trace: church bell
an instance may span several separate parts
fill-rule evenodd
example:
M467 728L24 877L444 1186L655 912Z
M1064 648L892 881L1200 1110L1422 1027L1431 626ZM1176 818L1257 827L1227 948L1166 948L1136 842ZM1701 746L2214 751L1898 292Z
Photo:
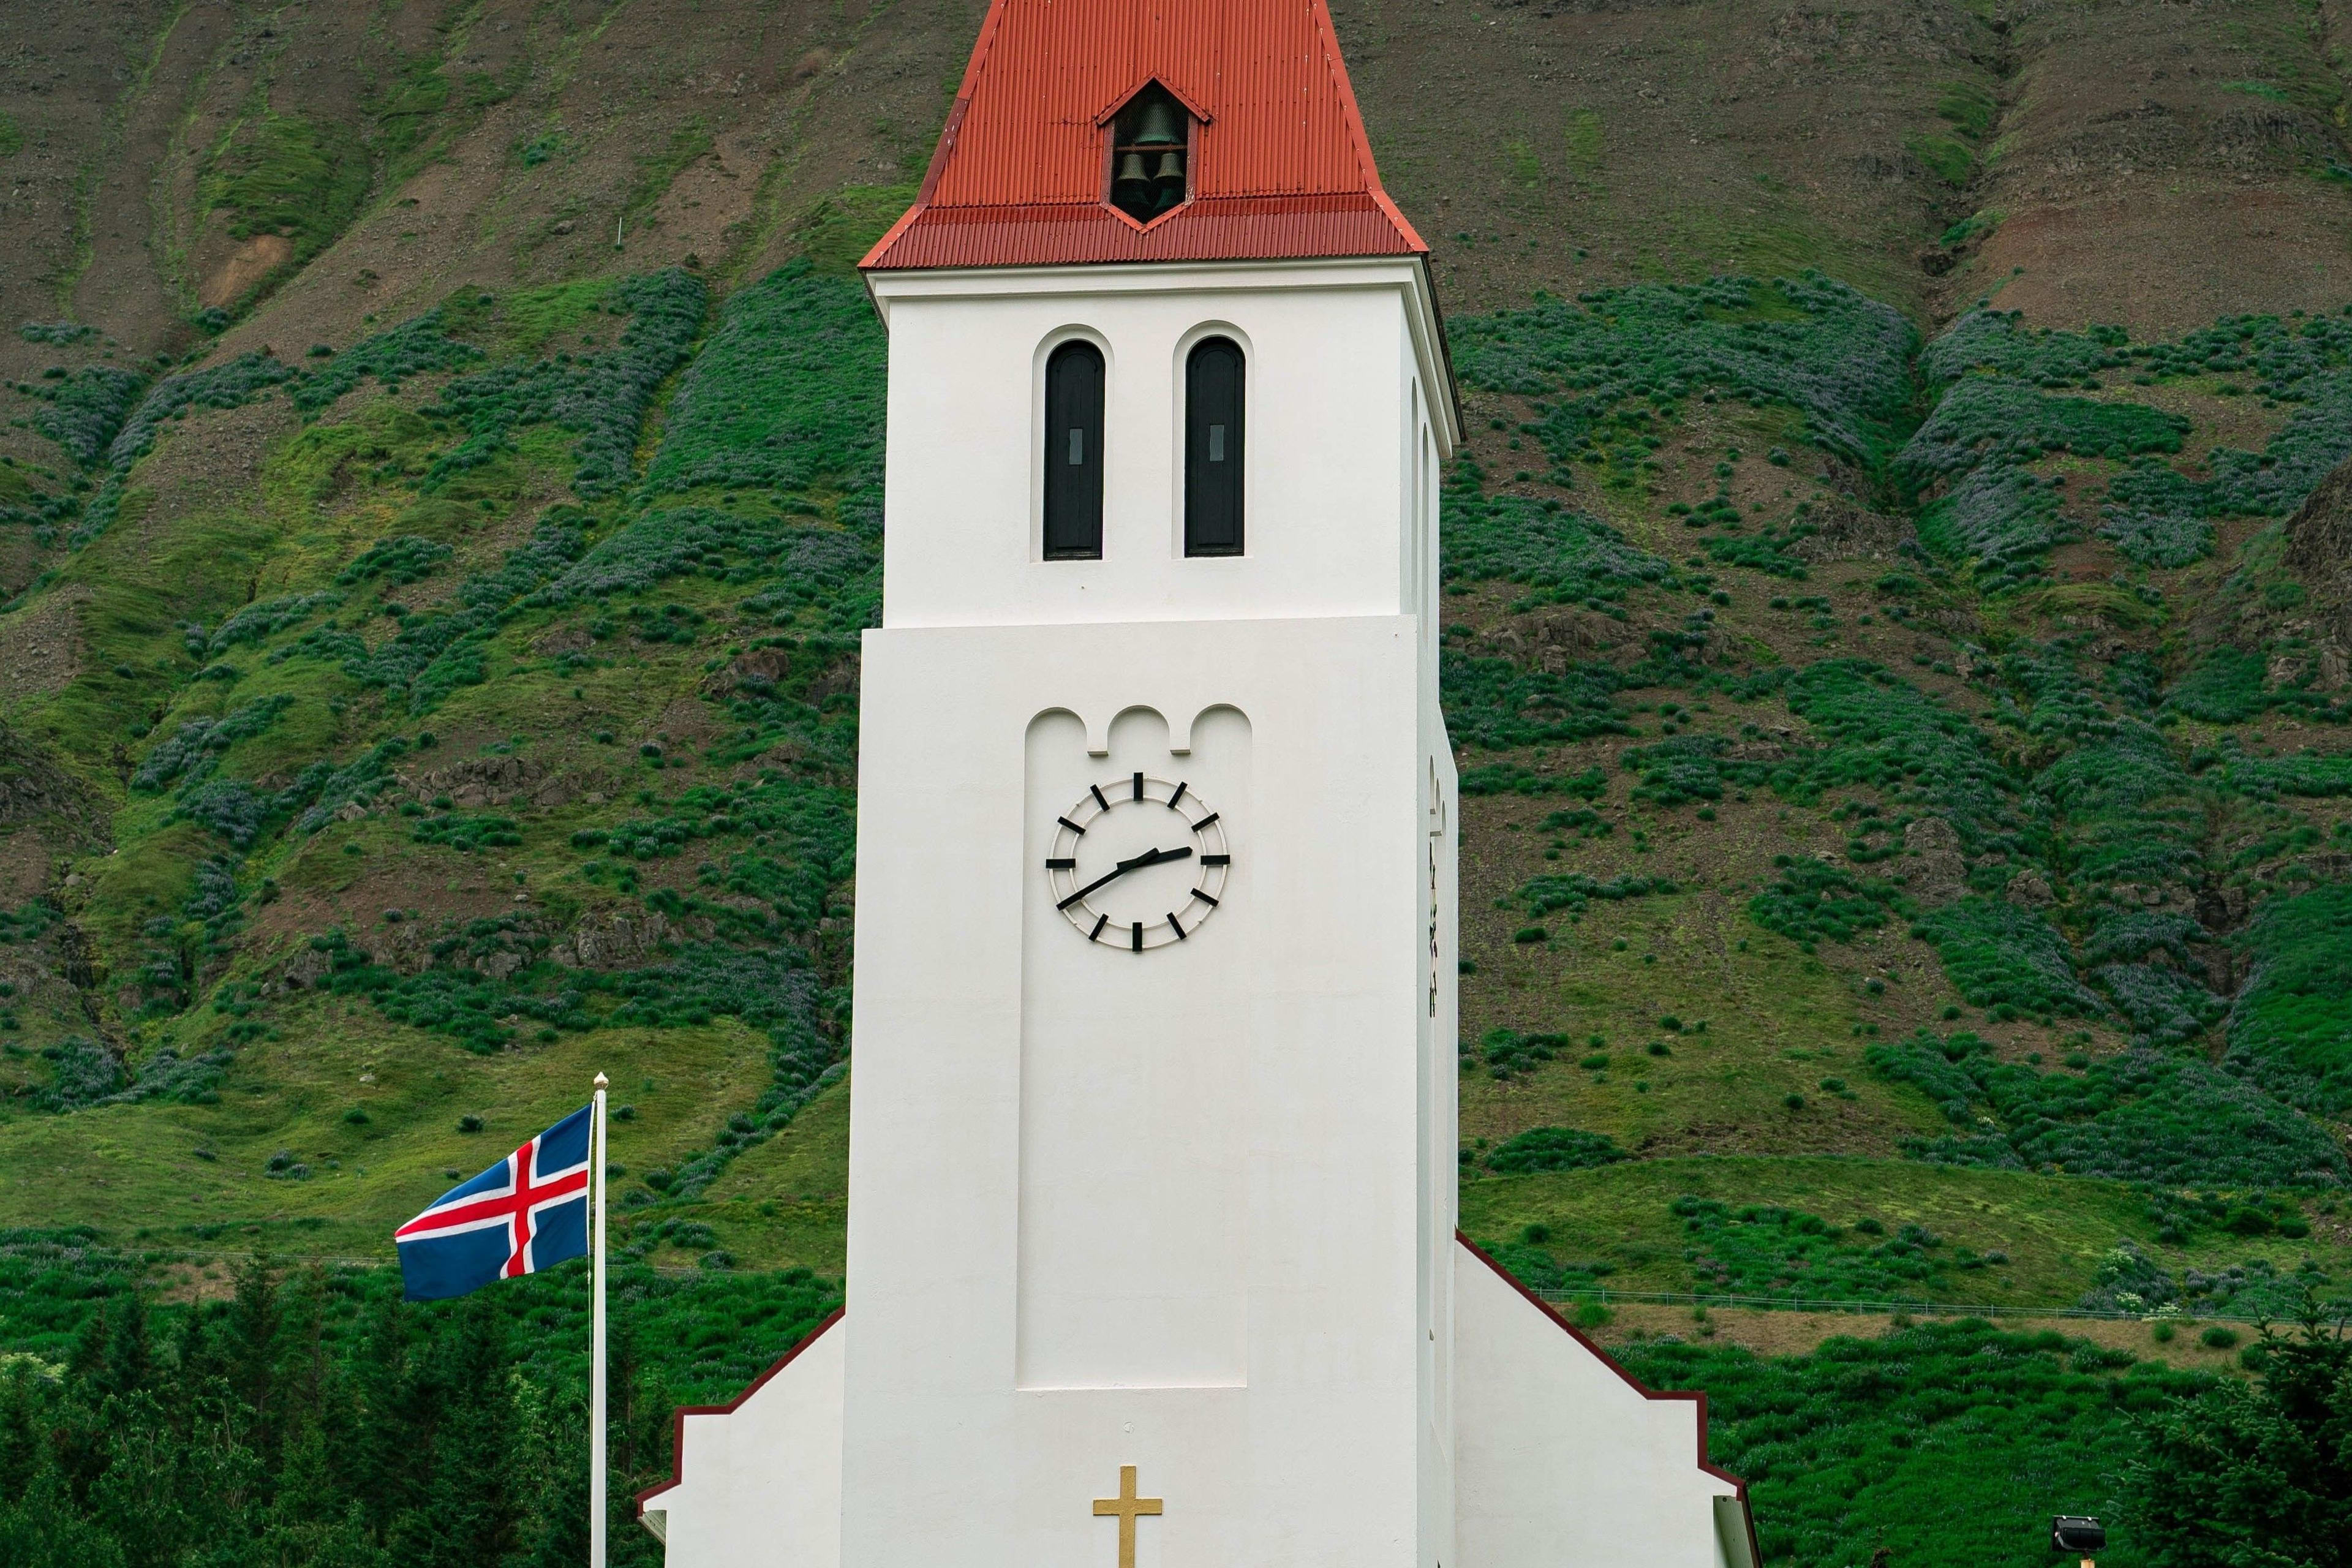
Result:
M1153 183L1146 171L1144 154L1131 151L1122 154L1114 183L1114 197L1123 205L1139 205L1151 201Z
M1160 156L1153 182L1157 194L1157 205L1163 209L1176 205L1184 198L1185 178L1182 153L1171 150L1164 153Z
M1155 99L1143 106L1134 140L1134 145L1160 146L1180 144L1185 140L1175 106L1164 99Z

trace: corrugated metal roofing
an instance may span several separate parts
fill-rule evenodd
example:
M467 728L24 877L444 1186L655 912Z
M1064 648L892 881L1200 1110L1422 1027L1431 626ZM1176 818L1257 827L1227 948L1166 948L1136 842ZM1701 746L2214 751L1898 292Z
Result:
M917 203L864 259L866 268L1409 255L1427 248L1381 188L1324 0L993 0ZM1139 90L1156 79L1196 114L1188 203L1145 227L1107 205L1109 118Z

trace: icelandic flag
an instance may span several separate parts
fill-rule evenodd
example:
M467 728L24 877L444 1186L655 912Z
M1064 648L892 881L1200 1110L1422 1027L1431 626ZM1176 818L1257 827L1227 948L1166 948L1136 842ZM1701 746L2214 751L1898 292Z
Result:
M499 1279L527 1275L587 1253L592 1107L583 1107L476 1177L447 1192L394 1233L407 1300L425 1300L458 1297Z

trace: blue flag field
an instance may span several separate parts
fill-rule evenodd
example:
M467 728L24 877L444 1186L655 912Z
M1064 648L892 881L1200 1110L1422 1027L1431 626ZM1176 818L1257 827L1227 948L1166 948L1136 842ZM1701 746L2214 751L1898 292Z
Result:
M476 1177L450 1190L394 1233L407 1300L439 1300L460 1296L499 1279L521 1277L587 1253L591 1135L593 1107L585 1107L563 1119Z

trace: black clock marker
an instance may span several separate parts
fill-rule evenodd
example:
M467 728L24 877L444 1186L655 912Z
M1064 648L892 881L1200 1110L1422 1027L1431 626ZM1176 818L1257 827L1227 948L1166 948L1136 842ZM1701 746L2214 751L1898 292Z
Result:
M1066 816L1057 817L1058 824L1082 837L1087 830Z
M1089 791L1099 805L1105 811L1108 811L1108 803L1097 785L1089 785Z
M1143 951L1142 939L1143 925L1140 921L1131 923L1131 951L1139 953Z
M1076 860L1071 858L1049 858L1045 862L1045 868L1050 870L1060 869L1076 869Z
M1139 771L1132 773L1132 797L1135 802L1141 802L1144 798L1144 774Z
M1203 867L1221 867L1229 866L1232 857L1228 854L1205 854L1201 857L1201 862Z
M1218 906L1220 900L1197 888L1192 890L1192 896L1208 904L1213 908Z
M1187 792L1188 785L1185 781L1180 781L1167 804L1171 809L1175 809Z
M1219 820L1221 813L1213 811L1209 816L1192 825L1192 828L1196 834Z
M1174 931L1180 941L1188 940L1188 934L1179 921L1176 914L1171 910L1166 916L1167 921Z
M1108 914L1099 916L1093 929L1089 934L1089 941L1098 940L1108 922Z

